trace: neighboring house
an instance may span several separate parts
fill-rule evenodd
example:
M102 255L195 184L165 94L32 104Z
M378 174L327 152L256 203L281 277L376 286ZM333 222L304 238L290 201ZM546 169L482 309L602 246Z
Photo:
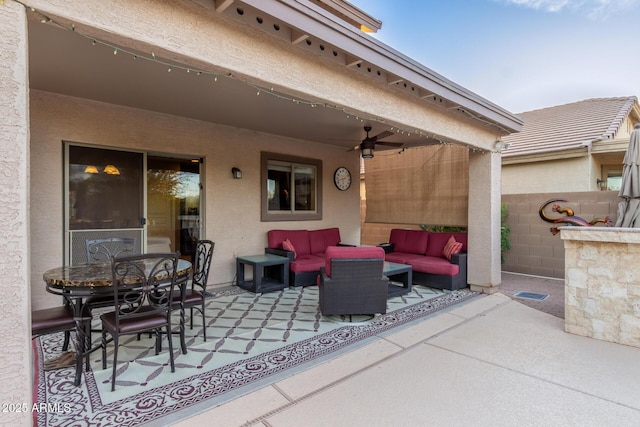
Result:
M514 194L618 190L622 173L622 161L628 145L630 134L635 124L640 122L640 106L636 96L590 99L517 114L525 122L521 132L502 137L502 142L507 148L502 151L502 194Z
M503 137L502 144L509 146L502 151L502 200L508 210L507 225L511 228L510 239L511 249L506 252L503 270L507 271L563 279L565 275L564 244L559 235L552 235L550 227L567 225L563 223L553 224L541 220L538 209L548 200L560 198L567 201L558 203L563 208L571 208L574 214L588 221L608 217L614 222L617 214L618 194L622 172L622 162L628 146L631 131L640 120L640 108L636 96L590 99L518 114L525 121L521 132ZM546 206L546 215L551 218L562 218L566 213L553 211L551 206Z
M74 261L87 235L136 234L141 249L168 248L188 254L193 236L216 241L210 284L228 284L234 282L236 255L264 252L267 231L274 228L316 229L339 226L344 242L360 241L360 201L357 180L361 150L352 149L364 139L363 125L372 125L372 136L388 131L407 148L437 143L457 145L468 149L469 213L469 282L473 289L494 293L500 284L499 201L500 154L495 150L495 141L522 128L521 119L374 39L360 29L378 29L380 22L342 0L197 0L144 2L89 0L79 2L23 1L0 1L0 85L2 172L0 179L1 289L3 293L1 330L6 331L0 353L2 402L25 403L32 398L33 379L30 338L30 309L58 304L60 300L47 293L42 282L43 271ZM334 185L334 171L345 166L354 177L354 185L343 191ZM5 424L28 425L31 413L3 414ZM188 185L176 184L175 176L188 177Z

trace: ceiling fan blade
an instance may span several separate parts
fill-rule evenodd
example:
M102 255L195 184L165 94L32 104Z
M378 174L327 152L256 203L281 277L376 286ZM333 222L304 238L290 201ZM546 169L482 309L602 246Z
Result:
M347 152L354 151L356 151L360 149L360 145L357 145L347 150Z
M378 141L377 140L376 145L384 145L396 147L400 147L404 145L404 143L400 142L382 141Z
M375 136L374 136L370 138L377 142L380 139L382 139L392 135L394 135L394 133L389 131L384 131Z

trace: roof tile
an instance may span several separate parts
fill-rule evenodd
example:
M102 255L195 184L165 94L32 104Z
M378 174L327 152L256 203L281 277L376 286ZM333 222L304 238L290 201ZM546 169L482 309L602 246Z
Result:
M509 144L509 148L501 152L504 157L526 155L584 147L595 141L614 138L624 120L630 112L637 100L636 96L604 98L589 99L572 103L540 109L517 114L525 122L521 132L508 135L501 138L504 142Z

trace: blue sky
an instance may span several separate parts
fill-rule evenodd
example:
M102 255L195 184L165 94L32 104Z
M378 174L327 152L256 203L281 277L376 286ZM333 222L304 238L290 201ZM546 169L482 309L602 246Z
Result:
M382 28L374 37L443 76L510 111L516 113L597 97L640 96L640 50L635 42L640 34L640 0L347 0L383 22Z

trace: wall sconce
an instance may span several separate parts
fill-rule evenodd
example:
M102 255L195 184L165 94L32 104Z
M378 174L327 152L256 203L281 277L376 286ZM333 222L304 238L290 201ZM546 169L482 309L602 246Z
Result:
M94 165L87 165L84 171L85 173L94 174L98 174L99 172L96 166Z
M510 144L499 139L495 142L495 148L497 152L501 152L509 148Z
M596 182L599 189L600 190L604 190L606 186L606 180L601 179L597 179Z
M239 168L235 167L234 166L231 170L232 174L234 179L241 179L242 177L242 172Z

